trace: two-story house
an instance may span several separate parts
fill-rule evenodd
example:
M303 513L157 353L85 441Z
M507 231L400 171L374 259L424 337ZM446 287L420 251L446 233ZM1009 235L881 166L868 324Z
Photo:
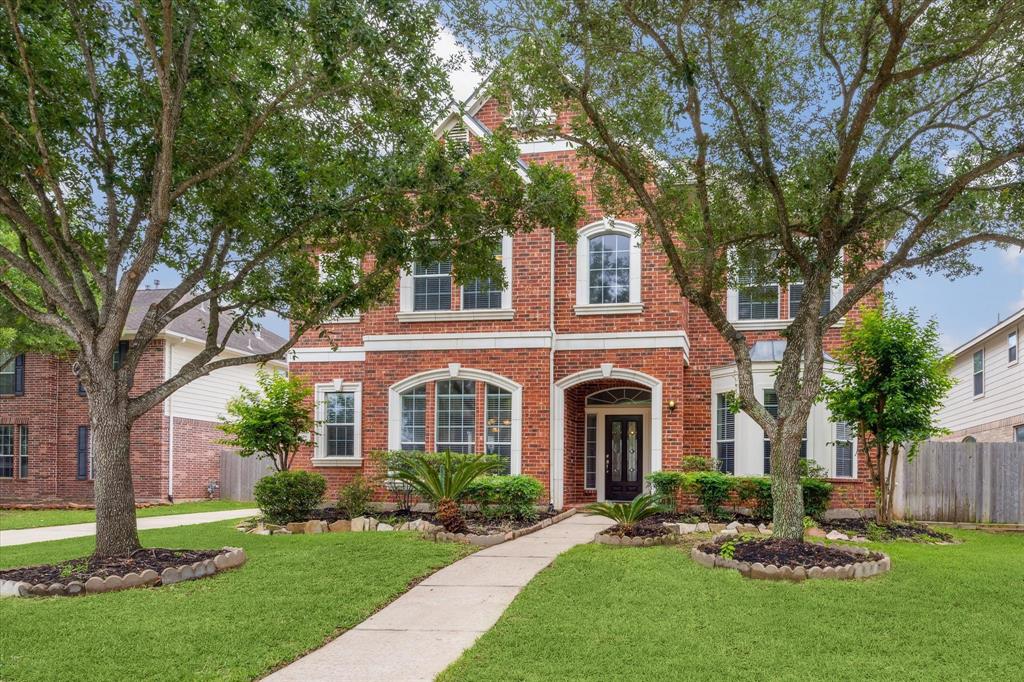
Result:
M28 352L14 357L0 349L0 504L37 504L90 503L93 498L94 471L86 396L72 370L74 358ZM215 427L229 399L237 394L240 386L256 387L256 365L244 365L218 370L183 387L137 420L132 429L131 458L136 499L140 502L199 499L217 495L221 452L227 449L215 441L225 436ZM136 371L133 393L142 393L174 375L204 347L209 311L196 309L173 320L147 348ZM250 355L279 347L284 339L264 330L234 335L227 344L227 355ZM122 343L123 350L150 305L165 296L166 290L152 289L139 291L133 301ZM283 371L285 362L272 363ZM222 329L230 323L223 319Z
M943 406L937 413L937 423L952 432L939 440L974 442L1024 442L1024 364L1021 360L1022 343L1021 336L1024 332L1024 308L974 337L951 352L954 360L950 373L955 382Z
M587 217L579 225L577 243L569 246L545 230L505 239L499 254L509 285L503 289L488 281L456 285L448 262L418 264L402 276L391 304L326 325L339 346L332 351L314 331L300 339L288 368L315 386L314 408L320 425L314 444L299 455L296 466L324 473L333 491L360 471L375 475L369 453L386 450L485 452L504 457L508 472L529 474L542 481L555 508L601 500L627 500L642 492L649 472L680 467L683 456L698 455L717 460L721 469L743 475L766 474L768 444L761 429L748 416L727 410L727 394L736 387L736 370L730 350L702 313L683 299L670 275L664 253L637 231L638 217L602 215L591 186L591 171L582 166L571 143L558 139L521 142L521 163L557 163L575 173L584 189ZM800 303L800 284L728 292L728 313L754 348L757 385L769 407L773 406L772 373L784 347L779 335ZM808 426L806 453L837 482L836 506L870 507L873 503L867 477L845 425L832 423L824 406L816 406ZM496 100L478 92L439 124L435 132L473 147L505 120ZM840 340L837 328L828 335L830 349ZM832 296L837 301L844 285L837 281Z

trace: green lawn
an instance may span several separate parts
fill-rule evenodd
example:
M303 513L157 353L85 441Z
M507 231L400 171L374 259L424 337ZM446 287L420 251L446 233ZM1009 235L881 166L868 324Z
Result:
M0 530L8 530L80 523L87 523L95 521L95 511L91 509L40 509L38 510L0 510ZM255 502L243 502L228 500L211 500L209 501L186 502L148 507L137 509L137 517L146 517L249 508L255 508Z
M468 553L463 545L426 542L408 533L349 533L283 536L247 536L232 529L228 522L142 532L143 543L149 546L208 548L243 545L250 559L242 568L205 579L153 589L139 589L84 597L0 599L0 680L22 681L37 680L248 680L323 644L327 638L357 624L404 591L411 582ZM0 566L50 562L88 554L94 546L91 537L0 549Z
M577 547L561 557L528 585L493 629L438 679L449 682L475 680L801 680L1020 679L1024 641L1024 535L957 532L964 545L939 546L892 543L883 547L894 559L892 573L864 581L809 581L799 584L744 580L737 572L699 567L678 547L628 549L591 545Z

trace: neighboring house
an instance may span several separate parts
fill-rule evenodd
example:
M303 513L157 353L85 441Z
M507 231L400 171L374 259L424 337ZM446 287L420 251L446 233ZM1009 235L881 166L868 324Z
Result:
M504 289L487 280L456 286L449 262L418 264L402 276L391 304L325 325L338 347L327 347L315 329L302 337L290 357L289 372L314 384L319 436L297 456L296 467L324 473L332 492L359 472L376 473L370 453L392 449L494 453L504 458L509 472L529 474L544 482L548 500L557 508L605 499L628 500L645 489L644 476L653 471L678 468L685 455L715 458L723 470L745 475L765 474L768 447L761 429L747 416L727 410L727 394L737 386L732 352L704 315L681 297L661 249L637 233L638 217L601 215L591 185L591 171L583 167L571 144L557 139L522 142L520 164L555 162L573 171L585 186L587 218L580 223L577 244L564 244L546 230L504 239L499 256L511 286ZM784 344L779 335L800 302L801 284L750 288L727 293L727 313L753 344L757 390L773 406L772 377ZM818 405L808 424L806 452L836 483L835 506L872 507L867 466L859 460L845 424L833 424L824 406ZM435 132L472 149L504 120L495 100L477 94L440 124ZM828 333L827 348L833 349L839 340L839 328ZM841 297L844 283L836 281L831 300Z
M93 498L93 469L86 398L72 370L73 358L27 353L13 357L0 353L0 504L23 503L90 503ZM216 493L220 454L225 448L214 441L224 436L214 427L228 400L237 393L240 386L256 386L256 364L218 370L187 385L136 421L132 434L132 465L136 500L146 502L205 498ZM164 381L203 349L208 311L196 309L175 319L146 350L135 375L134 392L140 393ZM284 342L279 336L263 331L235 335L229 342L227 355L250 354L274 349ZM126 324L125 340L130 338L148 307L166 294L162 289L138 291ZM222 328L230 321L223 317Z
M1024 364L1021 360L1021 353L1024 348L1021 337L1024 332L1024 307L1015 313L954 350L952 354L955 359L950 374L956 381L938 415L938 423L952 432L939 440L974 442L1024 442Z

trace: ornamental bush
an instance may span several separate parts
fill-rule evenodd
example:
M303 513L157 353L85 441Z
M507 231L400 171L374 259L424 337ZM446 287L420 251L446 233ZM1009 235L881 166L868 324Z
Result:
M320 505L326 491L326 480L319 474L303 471L282 471L263 478L256 484L254 492L256 501L266 520L272 523L281 524L308 519L313 511Z
M350 519L362 516L368 509L374 493L373 485L361 475L356 475L352 481L340 488L337 507Z
M733 482L733 487L739 500L746 503L752 503L753 515L758 518L767 519L772 518L773 510L773 502L771 486L771 479L767 477L734 477ZM807 476L801 479L801 485L806 515L818 519L828 508L833 488L832 484L820 478Z
M648 474L646 478L650 483L654 494L660 505L674 514L677 510L677 493L683 487L687 478L685 473L676 471L661 471Z
M695 493L703 507L706 515L712 518L719 518L723 516L722 504L727 500L733 486L733 477L717 471L704 471L687 474L685 480L684 489Z
M466 499L478 504L481 514L488 518L506 518L529 521L537 518L536 504L544 492L543 485L535 478L525 475L492 475L480 478L472 483L466 493Z

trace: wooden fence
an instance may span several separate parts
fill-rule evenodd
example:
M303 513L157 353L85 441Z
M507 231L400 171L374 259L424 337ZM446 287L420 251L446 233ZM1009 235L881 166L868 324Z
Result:
M920 520L981 523L1024 524L1024 443L983 443L929 442L923 444L913 461L903 464L902 488L903 517Z
M266 475L273 473L273 467L269 459L252 457L241 457L231 450L221 451L220 460L220 495L222 499L227 499L245 501L254 500L253 493L255 484Z

